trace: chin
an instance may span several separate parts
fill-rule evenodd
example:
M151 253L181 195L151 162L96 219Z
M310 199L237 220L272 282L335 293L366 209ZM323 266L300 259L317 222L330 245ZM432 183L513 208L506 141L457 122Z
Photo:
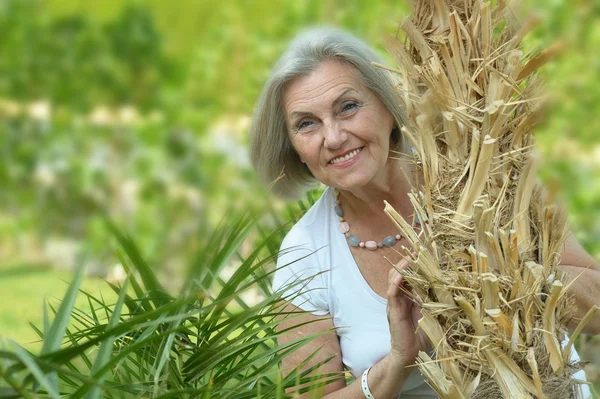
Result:
M342 190L347 191L353 191L364 187L368 183L368 179L354 179L350 181L335 182L331 185Z

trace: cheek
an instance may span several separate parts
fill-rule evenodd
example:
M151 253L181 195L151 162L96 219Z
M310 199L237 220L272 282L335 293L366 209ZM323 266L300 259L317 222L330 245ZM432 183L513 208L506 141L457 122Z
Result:
M298 155L301 162L305 164L313 163L315 156L318 156L318 152L316 150L314 145L309 138L297 138L291 142L293 147L295 151Z

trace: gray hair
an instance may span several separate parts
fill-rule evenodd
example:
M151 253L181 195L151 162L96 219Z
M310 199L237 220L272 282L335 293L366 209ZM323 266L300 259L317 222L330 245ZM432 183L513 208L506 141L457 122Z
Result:
M295 78L307 75L319 67L322 62L329 60L338 60L353 67L365 85L375 93L394 118L396 126L392 134L395 151L406 152L406 144L399 130L408 120L401 100L396 93L390 73L380 68L372 66L372 62L384 63L382 59L365 43L353 36L340 30L331 28L314 28L303 32L294 39L276 64L262 91L257 103L250 129L250 156L255 169L264 182L271 185L272 190L276 195L286 198L294 198L301 195L317 181L291 145L287 131L282 97L285 86Z

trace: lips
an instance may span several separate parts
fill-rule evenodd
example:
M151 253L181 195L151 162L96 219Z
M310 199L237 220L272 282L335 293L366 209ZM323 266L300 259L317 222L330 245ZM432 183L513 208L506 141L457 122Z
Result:
M331 164L336 164L347 161L355 157L361 151L363 147L361 147L350 151L337 157L328 162Z

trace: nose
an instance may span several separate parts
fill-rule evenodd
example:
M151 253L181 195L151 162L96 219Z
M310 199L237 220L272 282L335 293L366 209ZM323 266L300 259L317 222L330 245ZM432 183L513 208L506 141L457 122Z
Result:
M339 149L345 142L348 138L348 133L343 129L340 126L337 122L331 122L325 124L324 135L324 147L332 150Z

